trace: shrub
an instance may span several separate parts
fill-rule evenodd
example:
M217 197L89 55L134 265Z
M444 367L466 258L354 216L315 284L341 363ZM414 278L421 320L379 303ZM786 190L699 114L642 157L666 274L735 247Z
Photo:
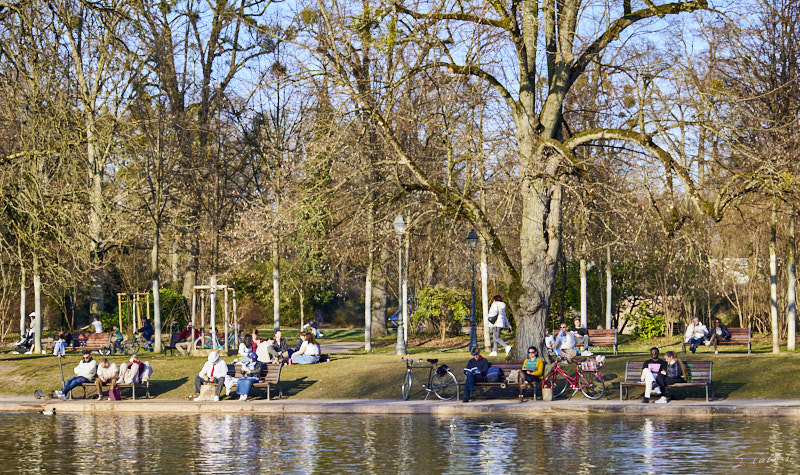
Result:
M424 321L439 334L442 340L450 333L458 331L469 314L469 307L467 303L467 295L466 291L438 285L424 288L417 294L418 306L412 317L412 322L415 328Z
M657 337L664 336L666 329L666 323L662 317L653 314L649 303L645 302L638 307L632 312L631 317L635 324L632 334L633 338L644 340L650 340Z

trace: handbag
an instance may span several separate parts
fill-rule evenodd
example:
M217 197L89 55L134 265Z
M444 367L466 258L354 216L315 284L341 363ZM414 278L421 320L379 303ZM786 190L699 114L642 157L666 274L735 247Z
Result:
M492 324L496 323L498 316L499 315L493 315L488 317L488 322Z
M112 401L117 401L121 400L121 396L120 389L115 387L109 391L109 400Z

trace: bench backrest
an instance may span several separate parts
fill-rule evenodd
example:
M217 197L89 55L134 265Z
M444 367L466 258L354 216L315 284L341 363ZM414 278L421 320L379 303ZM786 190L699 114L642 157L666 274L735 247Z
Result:
M259 377L260 381L271 383L276 383L279 381L282 364L269 364L263 365L262 363L262 371ZM239 364L234 365L232 364L228 364L228 375L235 378L242 378L241 367Z
M74 345L77 341L77 346L95 347L96 346L107 346L109 342L110 333L75 333L72 339Z
M712 380L712 361L684 361L688 375L685 379L688 383L697 382L706 383ZM643 361L628 361L626 365L625 382L631 382L639 381L641 377Z
M502 369L504 374L508 374L512 370L520 370L522 367L522 362L498 362L496 363L491 363L491 367L498 367Z
M734 328L728 328L731 334L731 338L730 342L736 342L747 343L750 341L751 333L750 328L738 327ZM713 332L713 328L709 330Z
M617 341L617 329L588 329L589 339L591 345L596 346L616 345Z

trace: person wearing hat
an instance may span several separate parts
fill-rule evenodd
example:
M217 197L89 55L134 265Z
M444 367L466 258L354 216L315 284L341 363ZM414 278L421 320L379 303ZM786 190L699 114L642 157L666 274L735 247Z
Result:
M216 394L214 400L218 401L223 387L228 370L226 362L220 358L218 352L212 352L208 355L208 359L201 370L198 376L194 377L195 390L195 394L192 399L199 397L201 386L207 383L217 385Z
M476 347L471 350L472 358L468 361L464 371L466 375L466 379L462 401L466 403L469 402L471 394L474 390L474 386L475 382L484 381L490 365L489 362L480 355L480 349Z

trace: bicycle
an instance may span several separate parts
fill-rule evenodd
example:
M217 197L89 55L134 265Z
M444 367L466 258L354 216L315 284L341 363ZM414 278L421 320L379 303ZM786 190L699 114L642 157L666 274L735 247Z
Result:
M579 364L577 364L574 378L566 373L559 363L559 357L556 357L554 368L543 378L544 385L552 388L554 399L561 396L566 390L568 385L574 390L573 395L579 390L588 398L594 400L602 398L605 392L604 380L598 371L599 368L594 359L589 359L575 362Z
M429 365L425 366L418 366L417 369L429 369L427 384L422 384L422 388L426 391L425 401L432 391L440 400L451 400L458 397L458 381L447 365L443 364L434 369L439 359L427 359ZM402 384L401 391L403 400L408 400L410 396L414 378L420 378L414 371L414 364L422 363L421 359L417 360L401 358L401 361L405 362L407 366L407 370Z

